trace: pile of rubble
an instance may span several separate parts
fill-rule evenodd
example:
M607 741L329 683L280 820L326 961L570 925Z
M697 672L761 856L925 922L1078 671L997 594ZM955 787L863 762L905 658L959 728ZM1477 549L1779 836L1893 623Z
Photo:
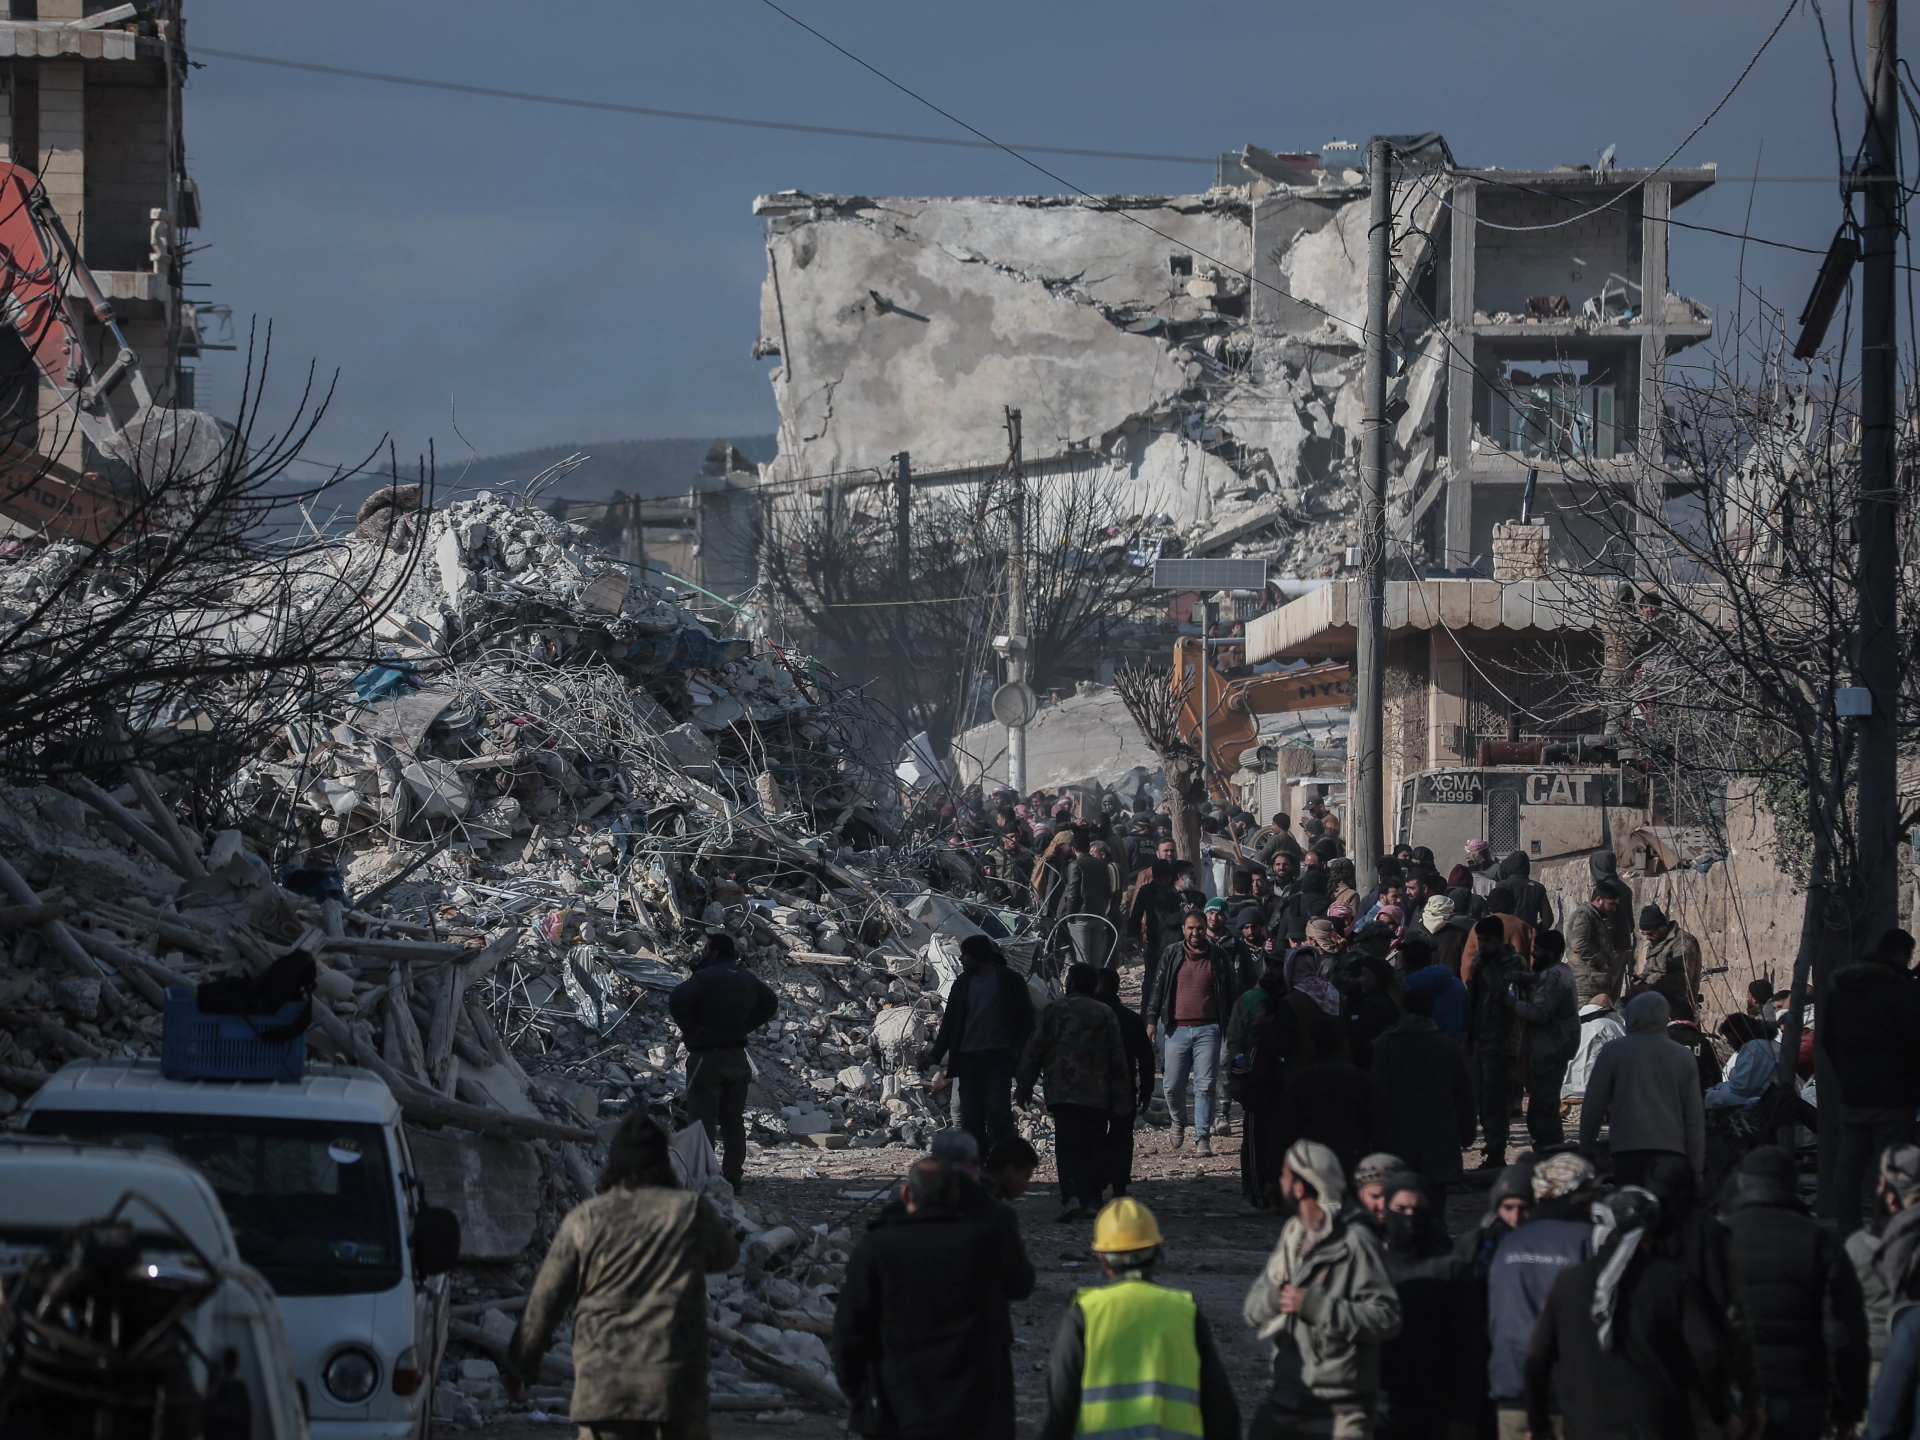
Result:
M592 1193L604 1135L627 1112L644 1109L680 1135L676 1151L745 1237L742 1263L712 1286L716 1404L764 1409L783 1395L834 1404L823 1344L850 1234L803 1229L734 1199L678 1108L686 1057L664 1003L712 932L731 933L747 963L782 997L780 1019L753 1045L752 1138L757 1145L918 1146L948 1118L913 1067L958 968L958 942L977 928L963 906L938 892L939 846L904 834L880 728L858 698L767 642L716 634L675 592L646 584L539 509L487 496L424 515L403 492L369 506L340 563L379 563L396 525L409 525L423 557L380 623L381 654L325 677L300 714L226 786L227 828L194 832L181 813L187 790L164 771L132 765L0 794L0 1115L13 1111L65 1059L156 1055L165 989L262 969L297 950L317 966L309 1052L378 1072L399 1099L435 1199L461 1211L469 1272L461 1282L438 1410L475 1424L505 1400L496 1372L514 1306L565 1207ZM561 1346L536 1404L561 1410L570 1366Z

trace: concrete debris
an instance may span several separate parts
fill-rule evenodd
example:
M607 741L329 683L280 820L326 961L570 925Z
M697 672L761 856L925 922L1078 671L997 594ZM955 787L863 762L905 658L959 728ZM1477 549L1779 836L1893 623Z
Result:
M393 528L410 527L424 556L385 627L382 653L322 676L294 719L215 787L224 830L196 829L188 777L123 765L0 793L0 1101L8 1113L69 1058L152 1059L160 1049L164 992L306 955L316 967L308 1057L375 1071L400 1101L431 1199L460 1215L466 1271L455 1276L452 1352L433 1401L443 1422L477 1426L507 1404L498 1371L517 1305L565 1209L591 1194L610 1128L637 1110L669 1127L683 1169L749 1240L738 1267L709 1281L716 1409L840 1403L823 1347L852 1233L798 1228L733 1196L681 1105L687 1056L665 1002L711 934L724 932L781 999L780 1017L756 1040L749 1118L754 1146L897 1147L900 1166L949 1120L950 1095L929 1096L916 1065L957 969L957 940L986 929L1028 970L1040 945L1011 913L957 898L977 888L971 864L930 813L904 824L889 740L857 694L763 640L725 634L546 514L487 495L432 511L401 491L378 497L316 563L334 571L367 564ZM0 601L30 590L71 559L54 544L0 568ZM564 1411L572 1376L565 1330L533 1403L548 1415ZM1045 1121L1022 1122L1044 1146Z

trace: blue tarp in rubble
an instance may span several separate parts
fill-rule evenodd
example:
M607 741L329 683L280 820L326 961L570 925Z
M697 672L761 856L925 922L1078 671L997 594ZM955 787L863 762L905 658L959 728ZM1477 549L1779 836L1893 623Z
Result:
M421 683L411 664L405 661L376 663L354 679L355 699L361 702L379 701L403 692L403 687L418 687Z
M641 638L628 649L623 658L631 663L667 668L713 669L743 658L751 651L751 641L743 639L717 640L689 627L675 633Z

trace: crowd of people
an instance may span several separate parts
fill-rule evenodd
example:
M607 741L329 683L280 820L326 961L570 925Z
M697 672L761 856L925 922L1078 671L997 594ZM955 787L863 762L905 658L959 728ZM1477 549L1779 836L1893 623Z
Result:
M1076 1295L1053 1337L1041 1435L1479 1438L1920 1437L1920 1000L1911 936L1897 929L1836 976L1819 1017L1763 981L1718 1026L1725 1063L1703 1026L1700 945L1657 906L1638 911L1606 852L1594 856L1584 900L1557 917L1526 859L1474 841L1445 876L1425 849L1379 857L1377 886L1360 895L1333 816L1314 806L1299 826L1212 809L1201 863L1174 861L1164 816L1104 805L1094 819L1052 807L1037 825L1031 800L997 805L996 855L1038 858L1007 863L1068 954L1061 997L1041 1007L991 939L971 936L924 1067L956 1082L958 1119L911 1168L850 1259L829 1347L858 1434L907 1440L1015 1433L1010 1305L1031 1295L1036 1279L1013 1207L1041 1162L1015 1125L1014 1106L1045 1109L1052 1133L1061 1222L1094 1221L1091 1249L1107 1282ZM600 1196L570 1214L531 1293L513 1352L516 1374L531 1377L564 1306L575 1304L576 1419L587 1429L691 1437L705 1434L703 1272L733 1264L733 1242L694 1197L651 1195L672 1184L658 1127L633 1116L615 1144ZM1244 1210L1280 1221L1277 1243L1247 1290L1241 1320L1271 1348L1271 1380L1244 1422L1209 1322L1191 1295L1155 1280L1165 1245L1153 1213L1128 1191L1156 1087L1167 1105L1164 1146L1204 1157L1238 1112ZM740 1175L729 1105L747 1031L770 1016L772 997L718 940L706 964L672 1001L700 1074L689 1078L731 1180ZM1841 1133L1831 1223L1813 1217L1798 1154L1769 1142L1812 1114L1800 1094L1817 1042L1838 1079L1823 1118ZM1453 1234L1446 1198L1484 1188L1485 1212ZM1142 980L1138 1010L1123 1002L1120 972L1132 961ZM1579 1095L1577 1129L1566 1133L1567 1094Z

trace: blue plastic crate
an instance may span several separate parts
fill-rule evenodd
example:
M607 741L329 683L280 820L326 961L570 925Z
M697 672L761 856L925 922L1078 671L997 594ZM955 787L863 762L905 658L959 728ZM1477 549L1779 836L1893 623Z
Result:
M298 1081L305 1073L305 1030L282 1042L261 1038L299 1023L309 1001L293 1001L274 1014L258 1016L210 1015L200 1012L193 992L180 986L166 989L161 1052L162 1070L166 1078L253 1081Z

